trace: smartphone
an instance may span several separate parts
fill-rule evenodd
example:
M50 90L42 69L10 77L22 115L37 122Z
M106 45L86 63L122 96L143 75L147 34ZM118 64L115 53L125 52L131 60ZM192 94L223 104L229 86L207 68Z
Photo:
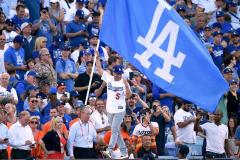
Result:
M134 74L133 72L129 72L129 80L133 80Z

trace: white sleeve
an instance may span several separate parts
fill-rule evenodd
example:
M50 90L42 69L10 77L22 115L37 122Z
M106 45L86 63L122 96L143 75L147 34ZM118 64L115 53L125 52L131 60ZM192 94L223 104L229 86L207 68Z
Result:
M157 122L151 122L151 123L154 128L158 128L159 127Z
M111 76L108 72L104 71L103 72L101 79L107 83L108 83L109 79Z
M13 88L11 90L12 97L13 95L14 100L18 101L18 98L16 90Z
M177 111L174 115L174 119L175 125L180 122L183 122L182 116L178 114L180 113L178 112Z
M77 127L76 123L72 125L69 132L68 143L68 150L71 158L72 157L74 156L73 151L73 144L76 133L76 127Z
M139 129L138 125L136 126L135 127L133 131L132 135L139 136L138 132L139 134Z

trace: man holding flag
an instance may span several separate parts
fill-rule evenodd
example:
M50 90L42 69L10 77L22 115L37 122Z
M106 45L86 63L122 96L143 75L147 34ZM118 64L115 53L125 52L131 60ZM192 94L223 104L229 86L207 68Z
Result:
M100 35L100 39L116 51L121 54L122 57L136 67L154 83L166 91L184 99L192 102L206 111L213 112L216 108L219 100L228 89L228 85L217 68L214 64L206 48L196 36L189 26L188 26L171 6L163 0L154 0L150 1L140 0L120 0L122 1L109 0L106 6Z
M123 70L123 66L119 65L114 66L113 69L113 76L106 71L102 70L100 59L98 53L97 55L97 59L96 64L97 70L103 81L107 83L107 97L106 109L109 123L111 127L111 131L112 133L108 147L107 151L104 151L103 154L109 158L111 158L111 155L116 144L117 144L120 149L121 155L120 159L128 158L128 152L123 139L120 132L120 127L126 112L126 103L125 99L130 98L131 94L130 86L126 80L122 78Z

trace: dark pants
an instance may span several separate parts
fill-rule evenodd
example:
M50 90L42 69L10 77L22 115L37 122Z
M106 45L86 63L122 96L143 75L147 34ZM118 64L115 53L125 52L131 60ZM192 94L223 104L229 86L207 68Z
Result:
M211 158L226 158L226 154L225 153L221 154L211 152L207 151L206 152L205 158L208 158L206 159Z
M4 150L0 150L0 159L8 159L8 157L7 150L5 148Z
M12 149L11 155L11 159L25 159L29 157L30 157L31 151L27 150L16 149Z
M89 159L97 158L96 154L93 149L94 148L88 148L74 147L73 152L75 158L78 159L82 158Z

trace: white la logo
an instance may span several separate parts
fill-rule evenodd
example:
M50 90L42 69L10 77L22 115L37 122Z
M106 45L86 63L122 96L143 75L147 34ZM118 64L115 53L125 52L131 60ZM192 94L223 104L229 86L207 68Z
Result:
M138 60L141 64L141 65L147 69L151 66L151 62L149 60L153 55L154 54L164 60L162 69L157 67L154 73L156 75L163 79L169 83L173 82L174 76L170 74L172 64L180 69L184 61L186 55L181 52L178 52L177 57L174 57L174 53L179 29L179 25L178 25L172 21L168 21L168 22L154 42L151 42L157 29L160 19L165 8L169 10L172 8L167 4L167 3L162 0L158 0L159 2L154 14L150 28L145 38L141 36L138 37L137 42L144 46L146 49L141 55L137 53L135 53L134 58ZM167 50L167 52L163 51L159 46L161 46L164 41L165 41L169 34L170 34L170 38Z

